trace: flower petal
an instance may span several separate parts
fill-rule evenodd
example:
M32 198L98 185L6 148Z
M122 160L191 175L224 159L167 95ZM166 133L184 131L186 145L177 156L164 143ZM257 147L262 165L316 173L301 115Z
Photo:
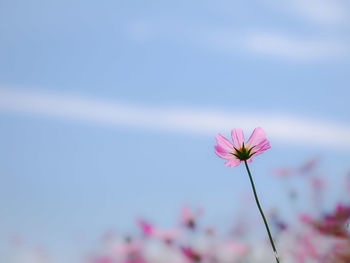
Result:
M247 148L250 148L257 145L266 138L266 134L262 128L260 127L256 127L258 128L255 128L252 134L248 140L247 145L246 143Z
M229 152L231 152L233 149L233 145L230 141L220 134L217 134L216 137L217 144L226 151Z
M225 166L228 167L235 167L239 165L241 161L240 160L236 158L231 158L233 159L229 159L226 163L225 161Z
M232 155L224 150L221 146L217 145L214 146L215 152L217 155L218 156L221 158L228 160Z
M268 140L266 139L265 139L262 141L257 145L256 146L253 150L254 154L254 156L258 155L262 153L268 149L272 148L271 147Z
M241 129L233 129L231 132L232 140L235 148L240 149L242 146L244 142L244 137L243 130Z

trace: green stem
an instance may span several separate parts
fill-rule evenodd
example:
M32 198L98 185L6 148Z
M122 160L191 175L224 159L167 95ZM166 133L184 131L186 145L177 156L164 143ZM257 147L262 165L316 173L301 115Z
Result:
M244 163L247 170L252 187L254 194L255 199L259 210L264 222L266 229L268 233L269 238L277 263L279 263L279 257L273 240L271 234L267 221L260 205L256 191L252 176L248 167L247 161L245 159Z

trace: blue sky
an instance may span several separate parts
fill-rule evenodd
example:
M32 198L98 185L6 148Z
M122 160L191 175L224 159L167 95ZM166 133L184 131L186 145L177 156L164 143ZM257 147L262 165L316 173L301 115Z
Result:
M265 207L278 206L290 217L284 198L278 181L268 174L275 166L298 165L311 156L321 156L323 174L330 177L329 204L339 199L342 176L348 171L350 119L348 101L349 95L349 4L344 1L308 1L290 0L283 4L272 0L265 3L240 1L99 1L3 1L0 5L0 116L0 155L2 162L0 169L0 204L4 209L0 232L5 237L17 232L32 243L46 246L53 254L69 250L67 243L77 231L83 231L91 240L107 229L115 228L122 232L132 231L134 216L143 215L165 226L172 226L182 203L207 207L207 221L228 225L238 207L238 196L250 189L243 167L229 169L212 153L216 131L228 136L230 127L244 127L247 136L254 126L266 127L272 148L253 163L252 167ZM128 110L120 110L120 119L116 122L114 112L122 105ZM295 127L295 131L285 136L282 127ZM110 105L96 118L93 111ZM168 119L170 111L176 112L172 120ZM102 116L107 117L104 123L97 120ZM73 106L67 110L67 99ZM5 238L0 243L6 249ZM84 109L78 101L86 103Z

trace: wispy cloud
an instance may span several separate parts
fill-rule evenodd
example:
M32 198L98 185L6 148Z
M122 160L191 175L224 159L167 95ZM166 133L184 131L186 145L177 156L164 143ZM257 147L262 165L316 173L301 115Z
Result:
M292 38L291 36L278 34L257 33L246 37L246 45L247 49L259 54L271 56L277 56L287 58L293 60L316 60L320 59L340 56L346 53L347 50L345 46L338 42L327 40L309 40L297 38Z
M178 42L186 42L186 44L217 52L224 53L230 55L244 54L247 56L263 56L269 59L281 59L293 61L317 61L343 57L349 54L349 48L345 40L338 38L307 37L287 32L281 33L276 33L267 29L250 30L242 28L240 29L218 28L195 24L184 24L184 22L174 23L170 21L163 20L158 22L146 21L137 21L131 22L125 28L127 33L133 40L142 42L154 39L159 39L164 38L171 41Z
M308 1L302 0L289 0L290 5L289 6L296 11L296 13L305 18L311 21L316 23L333 25L342 23L347 21L349 17L349 4L342 0L306 0Z
M251 114L239 112L224 112L208 109L162 108L138 106L130 104L105 102L94 99L89 99L71 96L35 92L29 92L0 88L0 112L5 112L44 116L51 118L59 118L115 127L127 127L196 135L212 136L218 132L226 132L234 127L241 127L247 131L259 126L264 126L270 137L286 144L299 144L323 147L334 147L348 149L350 145L350 125L323 121L314 121L310 119L272 114Z

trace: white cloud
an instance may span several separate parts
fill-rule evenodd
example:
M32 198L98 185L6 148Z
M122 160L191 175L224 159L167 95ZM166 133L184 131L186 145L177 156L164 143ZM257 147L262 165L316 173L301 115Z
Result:
M350 13L349 7L344 0L290 0L291 7L301 16L313 22L324 24L331 24L329 25L339 24L346 21L349 17L349 11Z
M310 119L280 115L266 114L251 114L239 112L223 112L211 110L176 108L167 108L145 107L128 104L106 102L93 99L86 99L78 97L19 91L1 88L0 93L0 112L8 112L24 114L45 116L51 118L60 118L91 123L93 124L144 129L205 136L213 136L218 132L228 133L229 130L235 127L240 127L248 132L257 126L262 126L267 132L270 138L286 144L304 144L321 147L332 147L348 149L350 145L350 125L323 121L315 121Z
M246 48L254 52L265 55L272 56L276 56L293 60L313 60L325 58L334 57L346 54L346 48L338 42L333 41L307 40L295 38L290 37L290 36L274 34L262 33L256 33L250 35L246 37Z
M165 20L157 23L148 21L141 22L141 21L131 23L126 27L126 31L132 39L141 42L158 38L165 38L168 40L178 42L185 42L190 45L230 55L243 54L250 56L258 56L262 55L269 59L281 59L295 61L315 61L346 57L349 53L349 48L342 39L338 38L331 39L327 38L318 38L312 37L308 38L298 35L293 35L287 32L282 34L272 33L265 29L261 29L254 31L243 29L218 28L210 26L205 26L196 24L174 23Z

